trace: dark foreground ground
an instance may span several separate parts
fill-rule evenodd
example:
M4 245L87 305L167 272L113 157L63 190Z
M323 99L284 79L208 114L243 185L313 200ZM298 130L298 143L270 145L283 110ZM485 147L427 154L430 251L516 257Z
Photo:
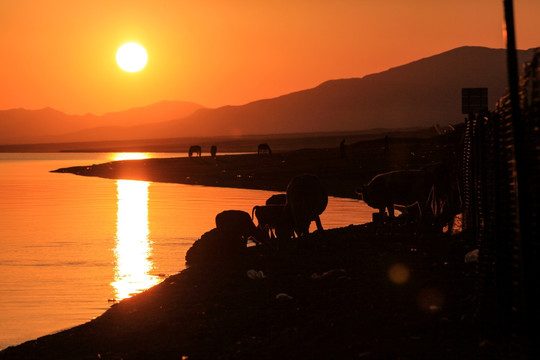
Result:
M245 257L233 263L211 264L189 268L141 294L121 302L93 321L57 334L46 336L0 352L0 359L478 359L501 359L500 344L491 341L479 327L475 314L477 307L475 265L464 262L464 255L475 247L461 235L418 233L414 226L404 225L376 234L373 223L326 230L323 234L315 233L306 238L292 240L280 251L264 246L248 248ZM296 151L265 157L245 155L210 158L129 161L58 170L81 175L136 179L207 185L230 186L283 191L292 176L305 172L319 174L330 195L354 197L354 188L366 182L376 173L396 168L413 168L454 157L457 138L443 137L435 139L404 139L392 141L388 151L384 151L384 139L349 145L342 159L338 148ZM265 277L252 279L256 273L250 270L262 271Z

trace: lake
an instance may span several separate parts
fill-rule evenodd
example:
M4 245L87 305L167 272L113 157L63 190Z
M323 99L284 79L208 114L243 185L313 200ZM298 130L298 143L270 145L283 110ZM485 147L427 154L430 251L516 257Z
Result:
M123 159L151 157L178 157L186 154L132 153L27 153L23 154L1 153L0 161L0 349L84 323L100 315L110 307L112 303L144 290L162 281L166 276L177 273L185 268L184 257L191 244L205 232L215 227L214 218L221 210L235 209L251 212L253 206L262 204L275 192L124 180L114 180L49 172L58 168L94 164ZM370 222L373 210L359 200L330 198L328 206L320 218L326 229Z

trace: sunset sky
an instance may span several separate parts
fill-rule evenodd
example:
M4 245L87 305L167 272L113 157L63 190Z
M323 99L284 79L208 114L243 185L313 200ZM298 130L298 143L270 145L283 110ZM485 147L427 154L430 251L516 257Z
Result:
M50 107L71 114L100 114L148 105L163 100L181 100L195 102L208 107L241 104L313 87L329 79L360 77L465 45L503 48L503 0L387 0L383 1L349 0L276 0L182 1L176 0L126 1L19 0L0 2L0 80L1 84L0 109L20 108L35 109ZM515 0L517 45L520 50L540 46L540 0ZM149 62L142 71L133 73L122 71L116 63L115 55L119 46L132 40L146 47Z

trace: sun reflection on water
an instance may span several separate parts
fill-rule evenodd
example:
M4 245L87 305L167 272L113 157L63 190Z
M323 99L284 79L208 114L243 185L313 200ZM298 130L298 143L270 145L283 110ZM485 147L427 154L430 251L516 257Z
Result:
M112 160L116 161L125 160L135 160L146 159L152 156L149 156L151 155L147 153L133 152L127 152L125 153L114 153L112 156Z
M153 265L151 260L152 250L151 243L149 239L148 208L148 196L149 182L128 180L117 180L117 226L115 255L116 263L114 280L111 284L115 291L116 300L121 300L161 282L158 276L150 275Z

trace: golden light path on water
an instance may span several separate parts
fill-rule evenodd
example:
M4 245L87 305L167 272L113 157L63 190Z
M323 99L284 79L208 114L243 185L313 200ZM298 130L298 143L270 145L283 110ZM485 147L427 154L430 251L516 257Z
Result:
M114 280L111 284L115 291L115 300L121 300L146 289L160 282L160 278L150 274L153 264L151 260L152 252L152 246L149 237L148 204L148 195L150 183L145 181L123 180L117 180L117 226L114 252L116 264ZM122 153L115 156L114 160L143 159L149 157L143 153Z

